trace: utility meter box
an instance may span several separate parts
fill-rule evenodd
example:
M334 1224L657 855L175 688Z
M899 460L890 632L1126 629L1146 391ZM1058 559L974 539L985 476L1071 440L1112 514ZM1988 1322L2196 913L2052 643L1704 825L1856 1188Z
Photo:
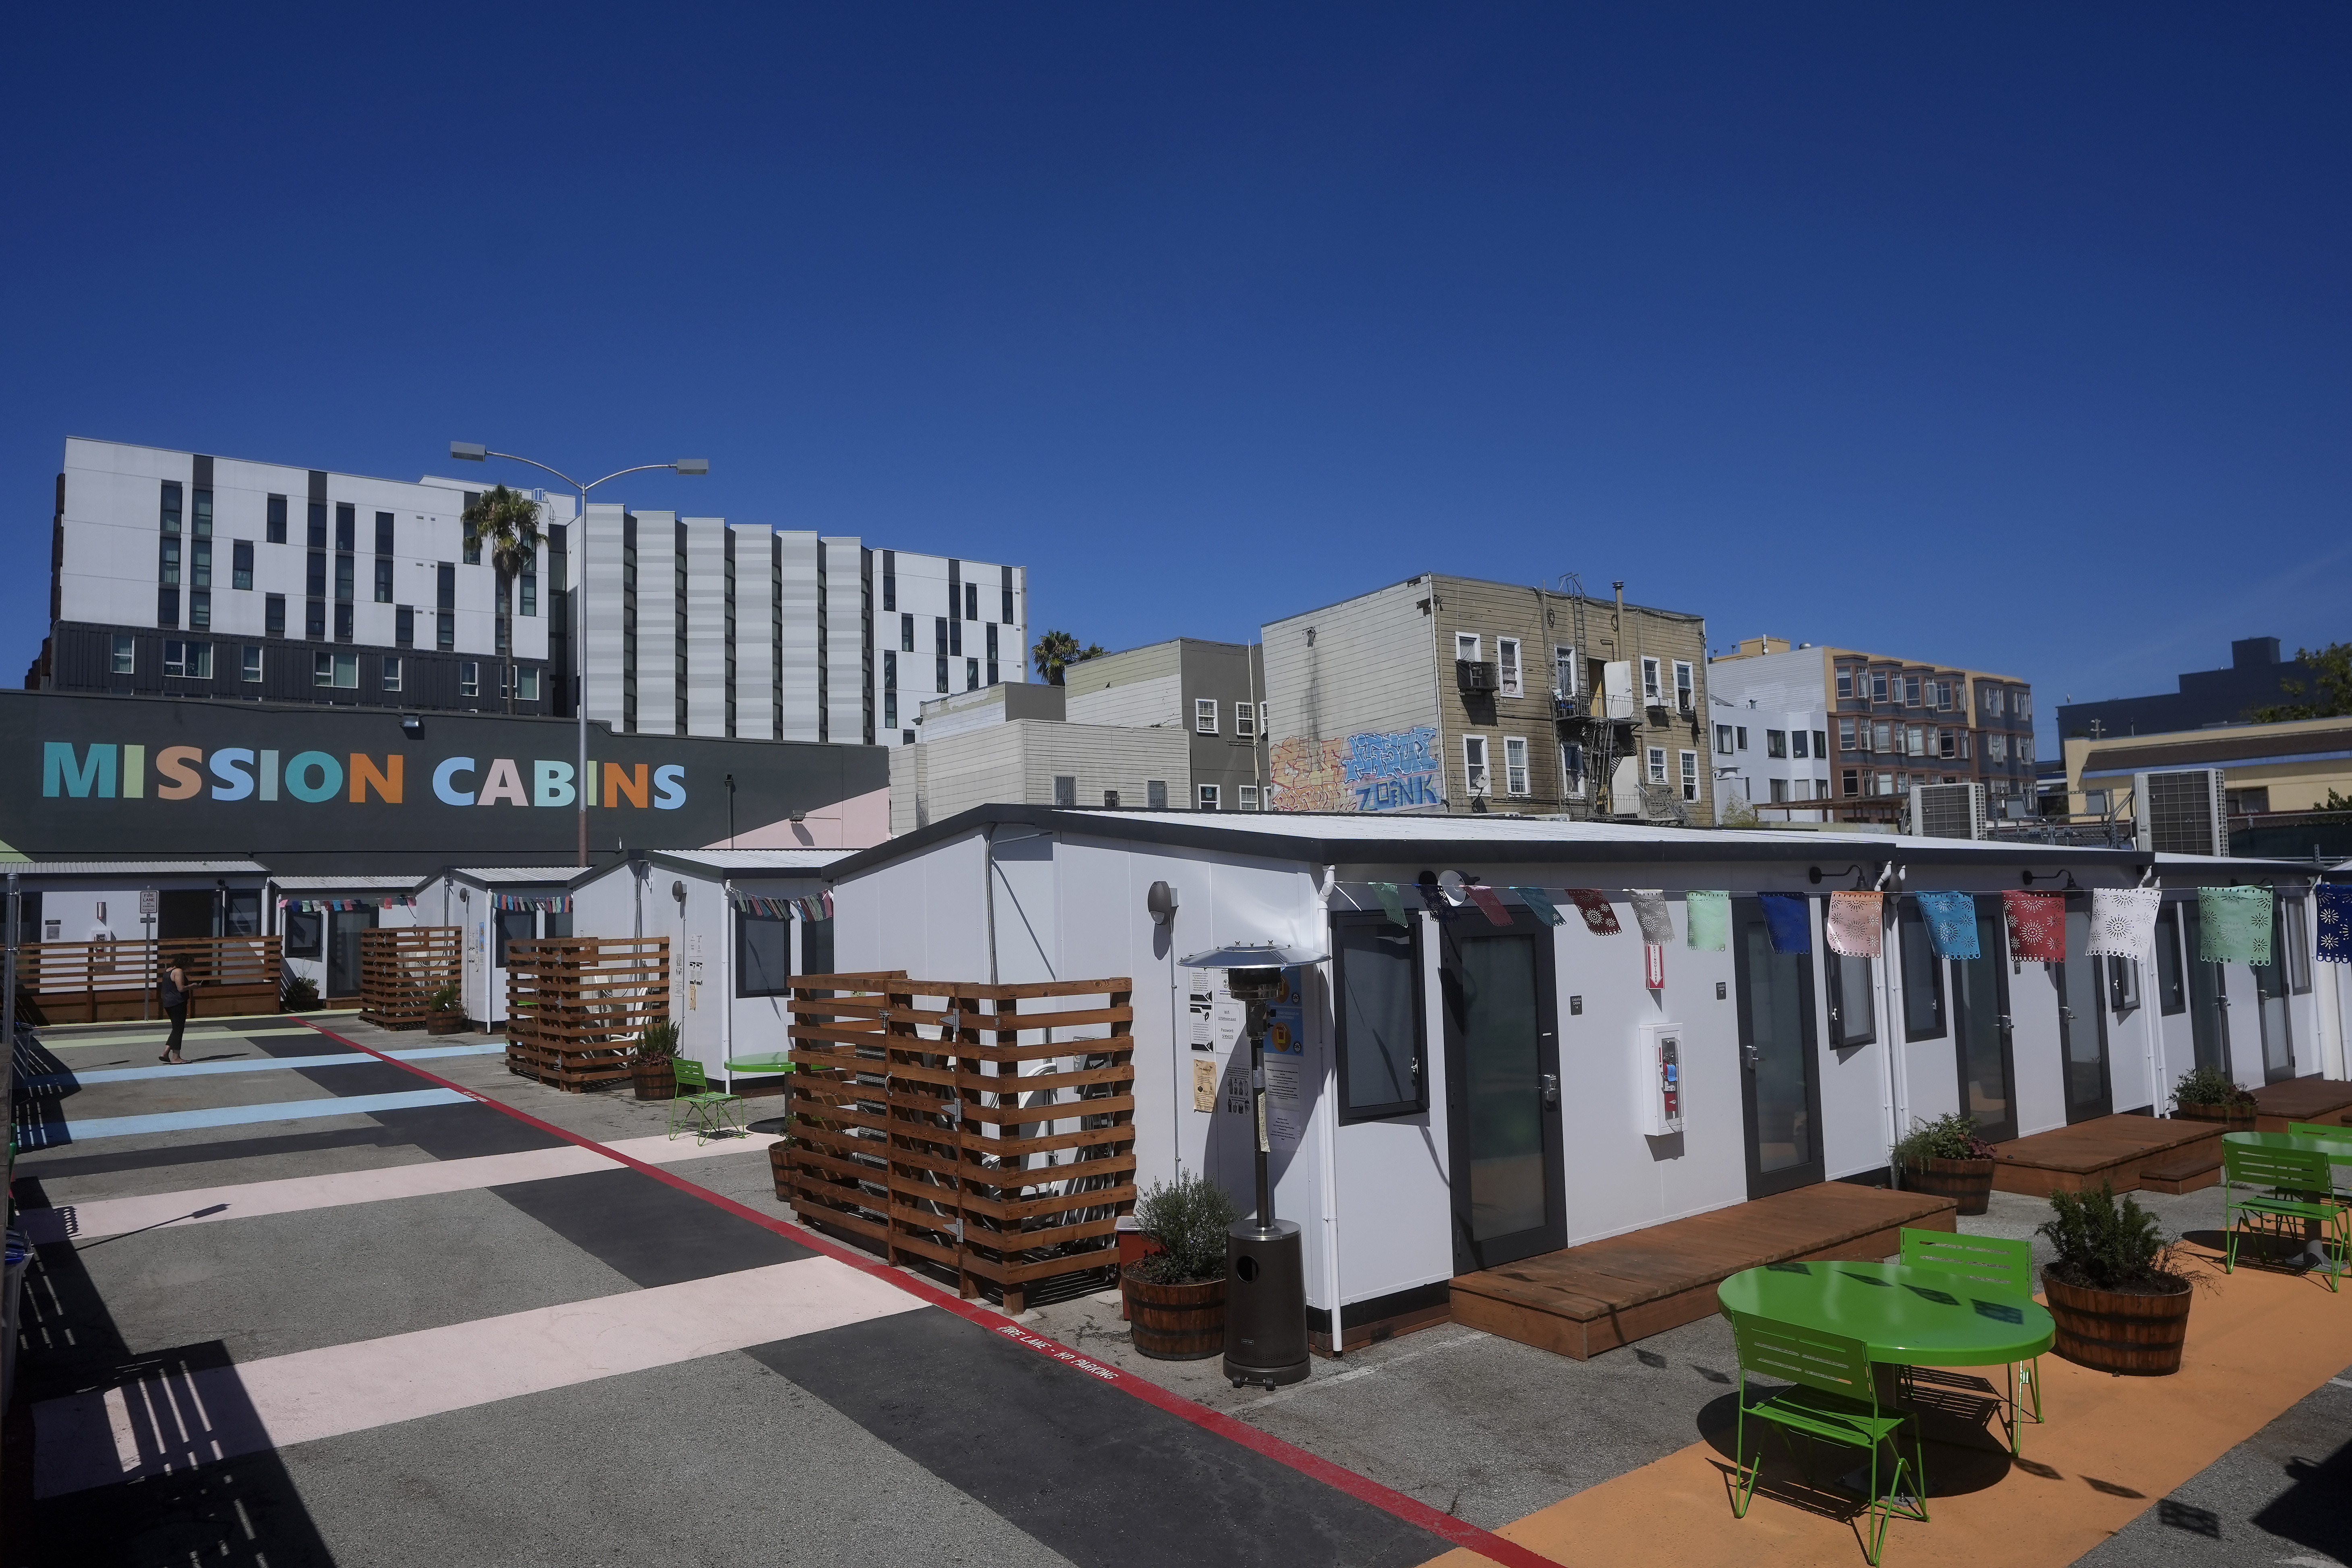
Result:
M1640 1025L1640 1056L1636 1075L1640 1105L1639 1124L1643 1134L1654 1138L1684 1131L1685 1103L1682 1053L1683 1026L1666 1021Z

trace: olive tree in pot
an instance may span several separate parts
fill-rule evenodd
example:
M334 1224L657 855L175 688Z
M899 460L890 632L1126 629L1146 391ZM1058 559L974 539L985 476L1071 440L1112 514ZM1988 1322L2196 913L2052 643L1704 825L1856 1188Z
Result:
M1155 1182L1137 1205L1136 1215L1141 1235L1160 1248L1125 1268L1121 1282L1135 1349L1142 1355L1163 1360L1207 1359L1223 1353L1225 1294L1226 1233L1240 1213L1229 1194L1203 1175L1180 1171L1173 1182Z
M668 1100L676 1098L675 1058L680 1035L676 1022L660 1018L646 1025L640 1034L632 1062L633 1085L635 1097L641 1100Z
M454 982L442 984L429 994L426 1001L425 1027L429 1035L443 1036L462 1032L467 1021L459 1001L459 986Z
M1976 1118L1954 1112L1929 1121L1915 1118L1913 1128L1890 1151L1900 1184L1906 1189L1958 1199L1960 1215L1984 1215L1988 1210L1996 1159L1993 1146L1976 1135Z
M2173 1269L2174 1250L2161 1237L2158 1221L2127 1194L2118 1203L2110 1183L2095 1192L2052 1194L2053 1217L2037 1228L2058 1255L2043 1271L2044 1295L2056 1326L2055 1353L2086 1367L2125 1375L2166 1375L2179 1370L2191 1298L2191 1282Z
M2200 1067L2183 1075L2173 1092L2175 1118L2221 1122L2235 1128L2252 1128L2259 1111L2254 1095L2238 1086L2226 1073L2217 1068Z

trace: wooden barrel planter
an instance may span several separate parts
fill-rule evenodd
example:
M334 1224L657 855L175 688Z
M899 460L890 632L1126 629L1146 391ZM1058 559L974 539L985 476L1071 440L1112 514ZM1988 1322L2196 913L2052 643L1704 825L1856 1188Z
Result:
M1134 1347L1139 1353L1155 1359L1176 1361L1207 1359L1223 1352L1225 1280L1171 1285L1140 1280L1130 1272L1122 1271L1122 1285Z
M637 1058L632 1062L631 1072L635 1098L641 1100L668 1100L676 1098L676 1079L672 1059L667 1057L656 1058Z
M1978 1215L1987 1214L1996 1163L1993 1159L1949 1159L1931 1157L1902 1166L1902 1184L1906 1190L1957 1199L1960 1215Z
M775 1197L779 1203L790 1205L794 1199L793 1172L790 1158L792 1146L788 1138L780 1138L768 1147Z
M2125 1375L2168 1375L2179 1371L2192 1296L2189 1281L2178 1280L2179 1289L2166 1294L2135 1294L2074 1286L2044 1272L2045 1300L2056 1325L2055 1354L2092 1369Z
M428 1011L424 1020L427 1034L433 1036L446 1036L464 1032L467 1022L465 1013L460 1010L452 1009Z

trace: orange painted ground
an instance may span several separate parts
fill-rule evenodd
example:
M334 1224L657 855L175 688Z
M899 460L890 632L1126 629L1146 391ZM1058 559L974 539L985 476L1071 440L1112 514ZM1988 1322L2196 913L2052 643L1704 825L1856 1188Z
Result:
M1955 1568L2058 1568L2080 1556L2352 1363L2352 1288L2331 1295L2322 1281L2243 1268L2226 1277L2210 1258L2201 1267L2181 1373L2167 1378L2114 1378L2044 1355L2046 1423L2025 1426L2023 1459L2013 1466L1991 1432L1941 1415L1928 1417L1929 1523L1896 1520L1889 1528L1886 1563L1903 1568L1950 1563ZM1859 1564L1864 1560L1846 1498L1809 1489L1776 1436L1767 1436L1765 1478L1746 1520L1732 1517L1728 1489L1731 1405L1727 1397L1709 1413L1709 1439L1519 1520L1496 1532L1566 1564ZM1818 1449L1822 1481L1849 1468L1860 1450ZM1436 1559L1428 1568L1469 1568L1488 1559L1460 1550Z

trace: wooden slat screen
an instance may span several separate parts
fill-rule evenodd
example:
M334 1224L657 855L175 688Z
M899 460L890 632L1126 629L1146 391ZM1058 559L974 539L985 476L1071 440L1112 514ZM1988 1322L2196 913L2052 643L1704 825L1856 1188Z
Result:
M508 1067L515 1074L574 1091L628 1080L636 1038L648 1023L669 1016L670 962L667 938L572 938L513 942L508 949Z
M280 1011L281 949L279 937L270 936L32 943L19 947L18 995L27 1019L50 1025L163 1017L159 991L161 974L176 962L198 985L190 1002L190 1016L207 1017L269 1014Z
M361 1014L366 1021L393 1030L423 1027L433 994L446 985L462 984L462 928L455 926L370 929L361 932Z

